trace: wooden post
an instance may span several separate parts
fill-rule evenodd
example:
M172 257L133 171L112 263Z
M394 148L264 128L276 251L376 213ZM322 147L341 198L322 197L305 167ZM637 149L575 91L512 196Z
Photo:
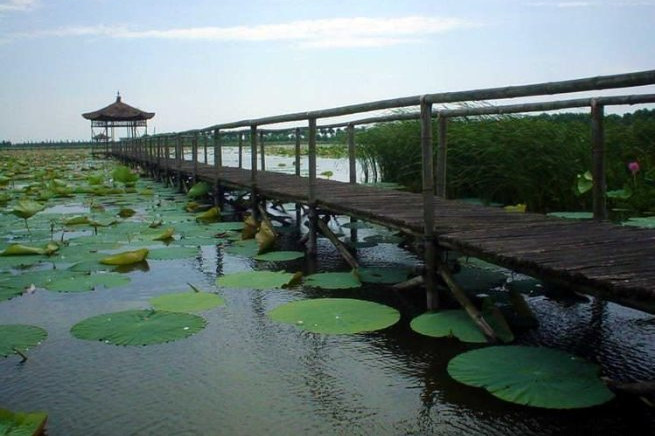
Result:
M607 219L606 194L605 158L604 137L604 127L603 123L604 111L603 105L599 104L596 99L592 99L591 107L592 149L592 167L593 185L592 189L593 205L593 216L595 221L602 221Z
M331 231L326 223L321 219L317 219L316 223L322 234L328 238L339 252L343 258L349 265L353 269L358 269L359 265L355 258L348 250L344 243Z
M349 184L356 184L357 180L356 167L356 160L355 137L355 133L354 126L352 123L347 126L347 141L348 145L349 167ZM357 219L353 217L350 217L350 223L354 225L350 228L350 239L353 244L353 247L355 247L355 243L358 238L358 232L356 226Z
M316 205L316 135L317 131L316 118L309 118L308 151L309 188L308 196L309 210L309 227L308 254L311 256L316 256L317 252L317 218L318 220Z
M192 139L192 152L193 170L192 177L194 185L197 181L198 165L198 143L199 135L196 131Z
M164 150L165 156L164 163L165 167L164 176L166 184L167 186L169 182L170 172L170 135L166 135L164 139Z
M183 191L182 170L182 161L184 157L183 138L181 134L177 134L176 137L176 167L178 190Z
M420 104L421 122L422 169L422 185L424 225L424 251L425 273L426 301L428 310L435 310L438 306L438 297L436 283L436 270L437 266L436 251L436 247L433 234L434 230L434 199L433 176L433 153L431 112L432 104L427 102L423 96Z
M214 170L215 178L214 203L218 206L222 206L223 200L222 189L220 181L220 177L222 166L222 151L221 136L220 129L218 128L214 130L213 140L214 156L214 164L215 168Z
M203 139L204 137L203 144L203 150L204 158L203 160L205 165L209 164L208 163L208 148L209 136L205 133L203 133Z
M250 130L251 150L251 202L252 214L255 219L257 219L258 212L257 189L257 148L258 136L257 125L252 125Z
M243 138L244 134L240 132L238 134L238 168L243 168Z
M295 173L296 177L300 177L300 168L301 164L300 155L300 147L301 143L300 134L300 128L295 128L295 155L294 153L295 161L294 159L295 167ZM301 220L301 204L296 202L295 206L296 220L296 224L299 228Z
M260 156L260 170L265 172L266 168L265 161L264 140L264 132L260 130L259 135Z
M448 118L439 114L438 118L438 143L437 156L436 179L436 196L443 198L447 198L446 186L447 180L447 128Z

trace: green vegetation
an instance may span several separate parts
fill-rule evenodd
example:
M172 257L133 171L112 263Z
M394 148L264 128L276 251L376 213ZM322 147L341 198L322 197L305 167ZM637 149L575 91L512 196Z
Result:
M487 203L496 202L507 205L525 203L529 211L545 212L567 210L589 210L591 203L591 192L578 190L579 175L584 175L591 167L590 118L585 113L532 116L450 120L448 127L448 146L447 191L449 198L478 198ZM605 116L606 161L607 189L623 191L607 195L610 208L626 208L632 213L655 212L655 110L640 110L631 114ZM385 123L357 133L358 159L372 171L378 170L381 181L399 183L414 191L420 190L421 175L420 125L417 121ZM433 134L436 139L436 123Z

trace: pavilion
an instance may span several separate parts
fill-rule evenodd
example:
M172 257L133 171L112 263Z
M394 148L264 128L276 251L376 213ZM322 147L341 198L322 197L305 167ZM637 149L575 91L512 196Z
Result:
M127 128L127 138L133 138L138 136L138 129L143 128L143 134L147 135L147 120L153 118L155 114L154 112L145 112L126 104L121 101L120 93L117 93L116 101L113 103L101 109L95 111L82 114L85 119L91 120L91 134L93 142L102 142L106 143L115 140L115 128Z

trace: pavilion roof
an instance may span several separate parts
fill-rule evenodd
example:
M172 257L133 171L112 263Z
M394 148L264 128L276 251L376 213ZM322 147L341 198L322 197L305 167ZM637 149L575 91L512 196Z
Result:
M121 101L121 96L117 95L115 102L99 110L82 114L82 116L86 119L94 121L134 121L151 119L156 114L153 112L145 112L126 104Z

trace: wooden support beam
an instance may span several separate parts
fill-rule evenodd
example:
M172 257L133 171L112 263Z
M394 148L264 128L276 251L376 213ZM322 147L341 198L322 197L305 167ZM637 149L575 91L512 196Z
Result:
M593 185L592 189L593 207L593 214L594 220L599 221L607 220L606 193L605 158L604 135L604 127L603 123L604 113L604 106L598 103L597 99L592 99L591 109L592 147L592 167Z
M257 181L257 146L258 138L257 125L252 125L250 129L251 153L251 182L252 186L251 195L251 205L253 216L257 221L258 217Z
M487 323L478 309L474 305L455 281L451 274L447 264L438 259L438 273L451 291L453 295L484 334L487 337L488 341L494 343L498 341L498 338L492 327Z
M426 293L426 303L428 310L433 310L437 308L439 304L436 283L436 267L437 263L436 246L434 238L434 198L433 175L433 158L432 127L431 116L432 104L427 102L423 97L421 100L421 135L422 157L422 187L424 232L423 236L424 242L425 281Z
M355 258L350 252L343 242L333 233L326 223L326 222L319 218L317 221L318 228L323 235L327 237L339 252L345 261L349 264L351 268L355 269L359 269L359 264Z
M437 196L445 199L447 195L446 193L447 175L447 128L448 118L440 115L438 118L438 139L437 158L435 183L436 187L436 194Z
M309 229L308 252L309 256L316 256L317 252L317 224L318 216L316 206L316 170L316 138L317 126L315 118L309 118L309 124L308 147L309 190L308 194L309 212Z

